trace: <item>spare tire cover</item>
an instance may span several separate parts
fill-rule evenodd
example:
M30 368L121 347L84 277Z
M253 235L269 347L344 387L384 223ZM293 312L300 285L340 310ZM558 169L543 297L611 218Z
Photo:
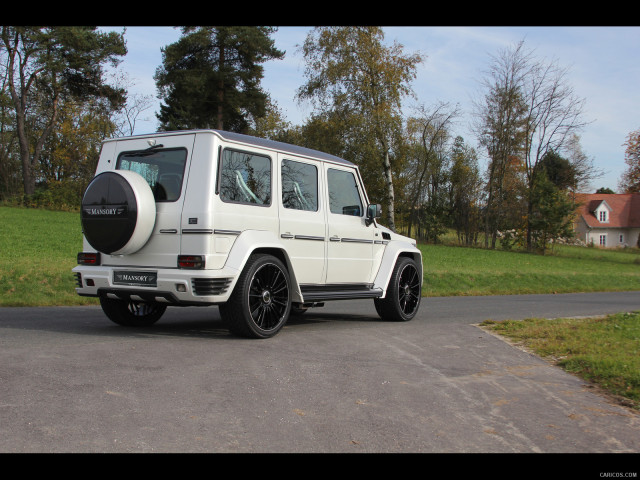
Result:
M89 244L99 252L116 255L131 254L143 247L148 240L155 224L156 208L154 196L148 184L140 174L126 170L116 170L102 173L96 176L87 187L82 202L82 210L81 215L83 232Z

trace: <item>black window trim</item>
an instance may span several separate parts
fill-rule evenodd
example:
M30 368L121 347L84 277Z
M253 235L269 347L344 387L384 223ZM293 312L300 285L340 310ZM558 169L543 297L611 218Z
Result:
M249 150L225 147L220 146L219 151L218 171L216 181L216 193L222 202L230 204L254 206L257 207L269 208L273 203L273 160L271 156L261 152L256 152ZM268 204L260 204L248 202L234 201L224 199L220 193L221 183L221 178L223 158L226 151L230 151L249 155L260 156L269 160L270 174L270 199Z
M175 151L183 150L185 153L185 158L182 173L180 187L180 195L174 200L159 200L155 199L155 193L154 198L156 203L176 203L182 196L182 191L184 183L185 175L189 152L188 148L181 146L175 146L177 147L159 148L153 148L127 151L123 151L118 154L115 169L118 170L124 170L120 168L122 157L127 155L133 157L143 157L160 152ZM160 144L158 147L162 147Z
M301 161L301 159L296 159L288 158L283 156L280 163L280 201L283 207L289 210L293 210L303 212L317 213L321 211L320 179L320 169L318 164L308 162L313 162L313 160L305 161ZM283 202L283 194L284 192L282 178L282 166L285 161L297 163L314 167L316 171L316 210L311 210L297 209L285 206Z
M348 217L359 218L363 218L366 213L364 205L367 202L363 202L362 194L362 190L359 182L360 180L359 174L358 176L355 170L350 168L335 168L335 166L329 166L328 164L327 168L326 183L327 194L329 194L329 183L328 174L329 170L335 170L337 171L351 173L353 177L357 193L360 203L360 207L361 213L359 216L353 215L349 215L342 213L338 213L331 211L331 207L329 204L328 212L333 215L340 215Z

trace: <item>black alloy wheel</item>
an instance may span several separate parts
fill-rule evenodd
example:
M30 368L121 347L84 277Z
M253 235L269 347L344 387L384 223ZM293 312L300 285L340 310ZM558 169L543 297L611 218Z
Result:
M290 290L290 279L287 269L279 259L270 255L258 254L250 257L228 302L219 306L223 319L232 332L242 336L254 338L266 338L274 336L285 324L291 311Z
M413 263L407 263L402 269L398 278L398 302L404 316L409 317L414 315L418 307L421 296L421 288L419 272Z
M417 264L412 258L406 257L399 257L391 276L385 298L377 299L374 300L376 310L382 319L396 321L410 321L416 314L420 305L421 295L421 287L422 285L420 271Z

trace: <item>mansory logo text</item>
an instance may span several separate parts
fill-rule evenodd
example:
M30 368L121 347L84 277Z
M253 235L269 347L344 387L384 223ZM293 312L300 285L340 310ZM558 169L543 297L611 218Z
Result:
M155 276L143 275L138 275L120 274L118 280L122 281L139 282L147 282L153 279L154 277Z
M126 206L120 206L118 207L86 207L83 209L83 213L88 216L120 216L126 213Z
M146 286L155 286L157 281L157 272L143 272L121 271L115 271L113 279L115 284Z

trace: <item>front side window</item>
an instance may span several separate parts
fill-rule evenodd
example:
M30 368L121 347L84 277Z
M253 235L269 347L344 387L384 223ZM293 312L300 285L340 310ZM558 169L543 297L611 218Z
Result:
M318 211L318 176L317 169L314 165L288 160L283 160L281 169L282 183L282 203L285 208L309 211Z
M271 203L271 161L269 157L246 152L225 149L223 153L220 171L220 197L225 202L250 204L266 206Z
M160 149L125 152L121 153L118 158L116 169L133 171L141 175L147 182L151 188L156 202L173 202L180 198L187 155L187 150L183 148L175 149Z
M334 169L328 169L327 174L330 208L331 213L355 216L362 216L363 210L359 194L355 176L352 172Z

